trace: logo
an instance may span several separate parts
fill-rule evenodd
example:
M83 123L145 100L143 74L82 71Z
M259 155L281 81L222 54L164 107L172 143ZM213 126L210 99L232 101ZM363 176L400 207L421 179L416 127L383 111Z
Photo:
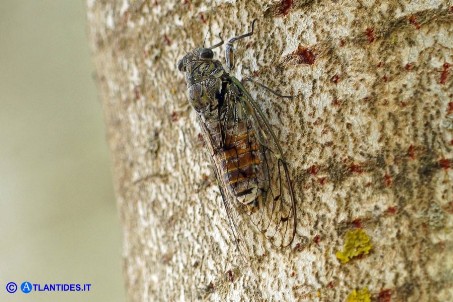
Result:
M21 285L21 290L22 292L27 294L31 292L33 287L33 285L29 282L23 282Z
M9 282L6 286L6 288L7 292L11 293L15 293L17 290L17 284L13 282Z

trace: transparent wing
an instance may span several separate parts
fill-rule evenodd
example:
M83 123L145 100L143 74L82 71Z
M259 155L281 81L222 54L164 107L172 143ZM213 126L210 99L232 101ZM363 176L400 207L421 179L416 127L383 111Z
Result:
M230 225L234 238L240 253L246 259L251 256L249 248L245 243L247 241L244 237L244 229L242 216L240 214L234 206L234 198L225 190L226 186L225 182L222 176L222 171L219 167L218 163L215 159L214 154L219 151L215 150L216 143L212 139L210 132L207 128L205 124L199 121L202 127L204 139L208 142L208 150L211 156L211 162L217 181L221 195L223 204L227 215L228 221ZM219 122L219 127L223 123Z
M222 201L228 218L233 235L239 251L246 261L251 255L250 248L246 243L247 241L244 236L243 227L243 220L238 213L234 207L233 201L229 195L225 192L224 185L220 183L221 178L219 176L219 172L217 168L215 163L213 162L214 169L216 177L219 182L219 189L222 197Z
M217 175L223 188L224 204L237 240L242 241L249 253L261 245L258 238L250 234L252 223L275 247L285 247L290 245L294 239L297 219L295 200L287 163L284 158L282 150L277 139L260 108L238 80L232 77L232 83L224 97L222 109L219 113L220 126L223 145L223 162L217 158L216 163Z

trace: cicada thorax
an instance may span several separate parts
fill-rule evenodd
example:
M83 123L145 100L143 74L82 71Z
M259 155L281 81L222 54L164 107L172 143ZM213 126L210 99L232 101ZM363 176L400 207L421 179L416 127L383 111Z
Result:
M190 71L186 75L186 79L188 86L190 103L198 113L203 114L214 111L218 104L218 100L216 99L216 95L221 88L222 82L221 78L225 71L219 61L215 60L208 60L204 61L200 61L192 62L189 67Z

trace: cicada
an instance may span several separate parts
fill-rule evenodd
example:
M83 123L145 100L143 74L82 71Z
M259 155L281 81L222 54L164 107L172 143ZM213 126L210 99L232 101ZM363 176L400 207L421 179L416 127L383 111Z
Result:
M247 235L250 227L254 228L251 223L276 247L287 247L292 243L295 236L297 219L295 199L287 162L277 138L262 110L240 80L230 74L234 67L234 42L253 35L255 20L251 23L251 32L231 38L226 44L226 69L214 56L213 49L221 46L224 42L220 35L220 42L209 48L197 48L185 55L177 64L179 71L184 72L187 85L190 105L197 111L198 119L213 165L223 199L223 203L236 241L241 250L246 252L251 245ZM278 96L283 97L265 86L255 82Z

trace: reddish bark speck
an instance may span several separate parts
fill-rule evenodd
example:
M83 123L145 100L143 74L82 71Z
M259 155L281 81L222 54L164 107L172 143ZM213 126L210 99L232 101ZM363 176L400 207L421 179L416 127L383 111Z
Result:
M189 9L191 9L191 0L183 0L183 5L188 5Z
M331 289L335 287L335 283L332 281L331 281L327 284L327 288Z
M254 77L256 77L260 75L262 73L260 71L256 70L254 71L252 72L254 73L252 73Z
M314 53L309 49L301 46L299 46L297 50L293 53L297 58L298 59L297 62L299 64L306 64L313 65L315 61L316 57Z
M350 172L353 173L357 173L359 174L363 172L362 167L359 165L355 164L351 164L349 168Z
M201 21L205 24L207 23L207 20L204 14L202 13L200 13L199 17Z
M301 243L297 243L294 249L296 251L300 252L304 250L304 247Z
M386 174L384 176L384 183L386 187L387 187L391 186L392 182L392 177L390 175Z
M206 143L202 134L200 133L197 135L198 141L200 145L201 146L205 147Z
M445 84L447 80L448 77L450 64L448 63L444 63L443 66L443 71L442 69L440 80L440 84Z
M174 122L177 122L179 119L179 117L177 113L176 112L172 112L171 116L171 120Z
M358 219L353 220L352 223L355 228L359 228L359 229L363 227L361 219L358 218Z
M323 185L327 182L327 178L325 177L321 177L317 179L319 180L317 181L321 184L319 185Z
M331 78L331 82L335 83L336 84L339 82L340 78L338 74L336 74Z
M164 34L163 38L166 44L169 46L171 45L171 41L169 37L165 34Z
M213 282L210 282L207 287L206 289L209 293L210 292L214 291L215 287Z
M316 175L318 173L319 169L320 168L315 165L312 165L308 170L308 172L312 175Z
M398 210L397 207L391 206L392 207L388 207L385 211L386 214L389 215L394 215L396 214Z
M446 170L450 168L451 166L450 160L448 159L440 159L439 161L439 165L444 169Z
M316 235L313 239L314 243L318 245L319 245L319 244L321 237L318 235Z
M317 119L313 122L313 125L318 126L316 125L320 125L323 121L319 118Z
M293 0L283 0L280 2L279 11L278 9L279 14L284 15L284 16L288 14L293 4Z
M380 302L391 302L391 295L392 297L391 291L390 289L386 289L381 291L380 290L377 301Z
M449 102L448 105L447 113L450 114L452 114L453 112L453 102Z
M368 42L371 43L375 41L375 36L374 29L372 28L367 28L365 32L366 35L368 39Z
M233 282L234 280L234 275L232 271L230 270L228 270L226 274L227 274L227 277L230 282Z
M341 101L337 99L335 99L332 101L332 105L336 106L340 106L341 105Z
M408 153L409 157L413 160L415 159L415 147L412 145L410 145L408 149Z
M409 22L413 25L414 25L417 30L421 28L419 27L421 27L416 18L414 15L411 15L409 18Z
M413 70L414 66L414 64L412 63L407 63L405 66L405 70L409 71Z

